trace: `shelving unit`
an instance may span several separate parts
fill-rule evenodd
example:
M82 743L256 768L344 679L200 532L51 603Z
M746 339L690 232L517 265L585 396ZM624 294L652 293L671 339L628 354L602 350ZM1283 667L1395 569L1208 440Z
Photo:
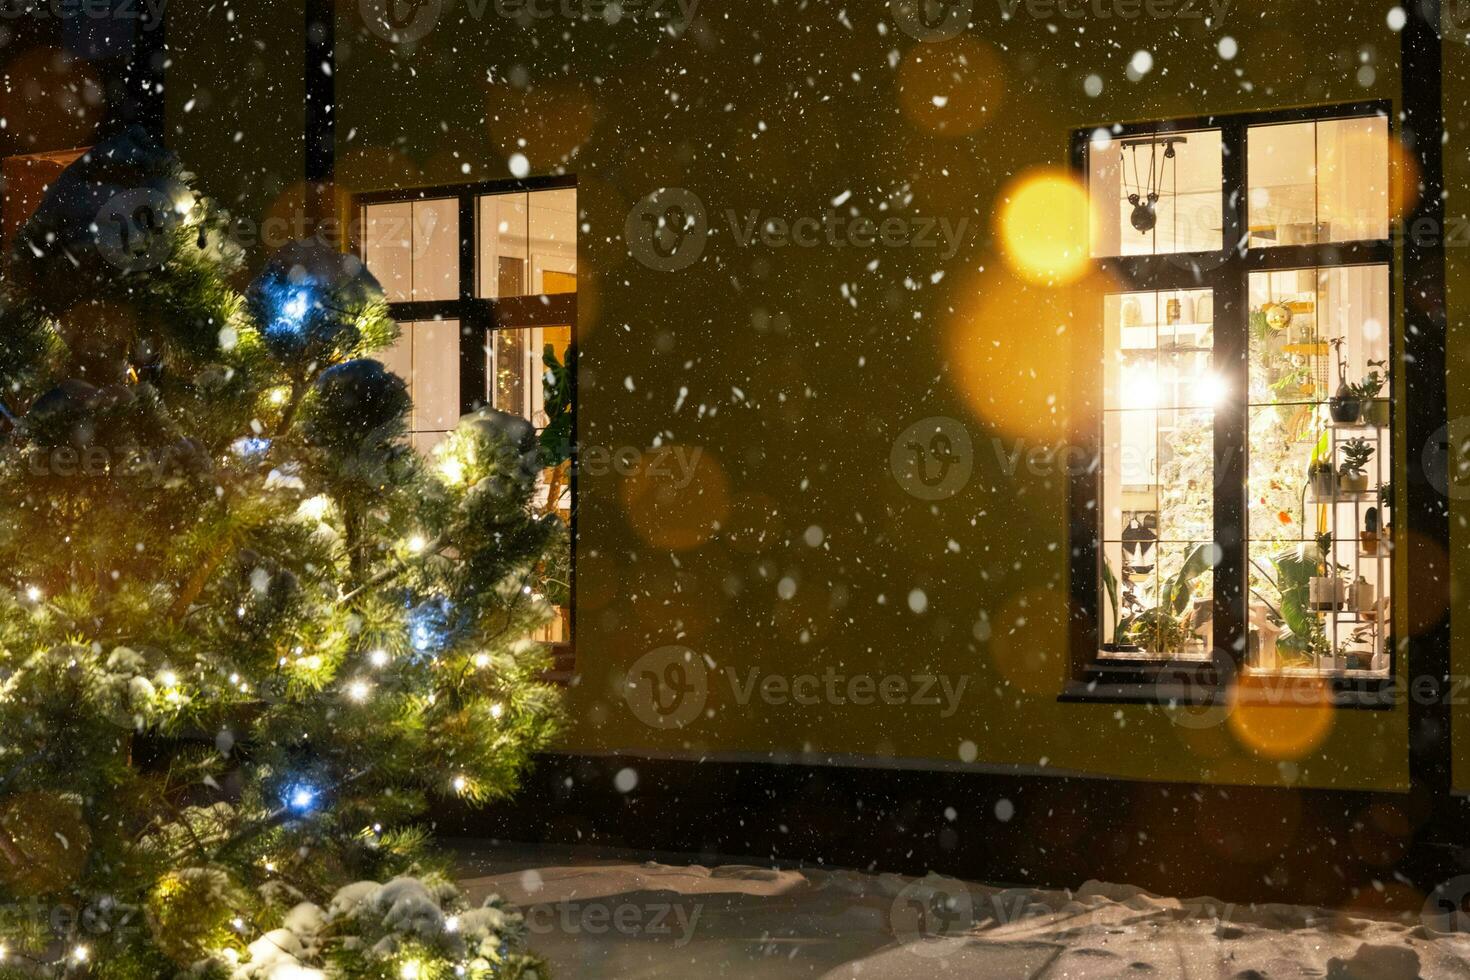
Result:
M1363 439L1375 448L1367 473L1369 489L1365 492L1336 492L1329 497L1316 498L1309 479L1302 490L1301 528L1317 528L1319 514L1308 510L1321 508L1326 530L1333 537L1329 561L1333 566L1346 566L1347 572L1333 572L1346 581L1343 607L1311 611L1322 620L1332 654L1319 659L1316 668L1319 672L1351 676L1377 676L1386 670L1390 653L1386 644L1391 622L1391 601L1389 593L1392 551L1392 537L1384 533L1385 509L1380 502L1380 488L1386 483L1390 465L1388 428L1362 422L1354 424L1328 423L1328 458L1334 466L1335 488L1342 446L1351 439ZM1379 526L1377 546L1372 554L1363 549L1360 536L1368 508L1378 508ZM1368 669L1348 670L1346 658L1336 654L1343 644L1372 653ZM1368 609L1358 608L1355 584L1362 578L1372 586L1372 602ZM1315 537L1303 540L1316 552Z

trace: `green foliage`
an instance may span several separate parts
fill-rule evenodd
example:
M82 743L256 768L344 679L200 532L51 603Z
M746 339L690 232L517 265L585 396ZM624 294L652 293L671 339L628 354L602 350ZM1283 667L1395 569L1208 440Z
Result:
M1359 475L1365 472L1367 466L1375 453L1375 447L1364 438L1354 438L1342 443L1341 450L1343 459L1340 465L1340 473Z
M1358 397L1366 402L1377 398L1387 381L1386 362L1381 360L1369 360L1367 365L1370 369L1364 377L1354 388Z
M546 344L543 354L543 363L547 372L544 401L544 411L549 419L540 436L544 466L554 467L571 458L574 438L572 406L572 381L575 371L575 351L571 352L565 365L560 362L552 345Z
M376 282L355 262L305 244L282 251L245 298L231 288L240 260L218 234L224 218L190 193L175 160L128 135L106 152L95 151L60 178L12 255L0 315L0 673L0 908L71 906L91 912L57 931L45 915L0 917L0 942L32 958L26 976L234 977L262 952L250 946L284 923L306 937L298 963L351 976L399 976L406 961L421 959L424 977L535 975L514 915L469 910L447 885L434 888L434 903L479 917L482 950L450 935L405 934L393 921L336 916L329 909L345 884L411 875L444 882L421 821L432 807L504 797L560 723L558 695L540 680L547 654L527 637L551 616L549 570L567 543L562 523L533 509L537 449L529 424L486 415L463 423L427 461L405 444L406 389L369 356L397 337ZM193 203L162 229L158 264L145 270L109 264L92 217L118 191L148 186ZM322 922L291 925L314 906Z

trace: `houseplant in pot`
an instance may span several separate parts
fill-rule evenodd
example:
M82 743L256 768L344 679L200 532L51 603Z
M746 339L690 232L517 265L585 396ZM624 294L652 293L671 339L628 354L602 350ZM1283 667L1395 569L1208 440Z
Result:
M1366 555L1376 555L1379 538L1378 508L1370 506L1364 514L1364 528L1360 533L1360 544L1362 552Z
M1369 372L1355 387L1359 401L1363 422L1378 427L1387 427L1389 423L1390 405L1388 399L1379 397L1388 381L1385 361L1377 360L1368 360Z
M1357 388L1346 381L1346 362L1342 355L1343 338L1333 338L1330 343L1336 355L1339 379L1339 386L1329 403L1329 410L1334 423L1349 425L1357 424L1360 420L1362 407Z
M1375 592L1373 585L1367 581L1364 576L1359 575L1356 581L1348 589L1348 605L1351 610L1362 613L1370 613L1374 610Z
M1320 557L1316 574L1310 578L1308 584L1309 608L1319 611L1340 609L1345 597L1345 583L1337 574L1338 567L1331 561L1332 537L1328 531L1318 535L1317 541Z
M1324 459L1315 458L1309 463L1308 472L1308 481L1312 496L1318 499L1325 499L1333 497L1336 493L1338 482L1337 476L1330 462Z
M1339 488L1342 493L1365 493L1368 488L1368 479L1366 468L1374 454L1376 448L1366 440L1361 438L1355 438L1344 443L1342 447L1343 458L1339 471Z

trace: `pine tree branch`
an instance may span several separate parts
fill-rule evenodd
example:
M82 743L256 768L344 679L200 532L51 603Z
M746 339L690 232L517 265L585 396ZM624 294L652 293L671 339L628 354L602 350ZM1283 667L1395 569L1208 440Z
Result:
M408 562L401 561L395 565L379 572L363 584L340 597L336 603L340 607L349 604L364 594L392 581L411 567ZM429 544L415 557L421 559L439 554L446 545L445 536L441 535Z

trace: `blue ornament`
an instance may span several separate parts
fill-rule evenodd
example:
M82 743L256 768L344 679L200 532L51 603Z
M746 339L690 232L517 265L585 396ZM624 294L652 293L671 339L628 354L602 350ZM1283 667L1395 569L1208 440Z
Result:
M408 632L409 644L416 658L430 658L440 653L449 646L459 625L453 604L446 597L439 597L422 602L408 613Z

